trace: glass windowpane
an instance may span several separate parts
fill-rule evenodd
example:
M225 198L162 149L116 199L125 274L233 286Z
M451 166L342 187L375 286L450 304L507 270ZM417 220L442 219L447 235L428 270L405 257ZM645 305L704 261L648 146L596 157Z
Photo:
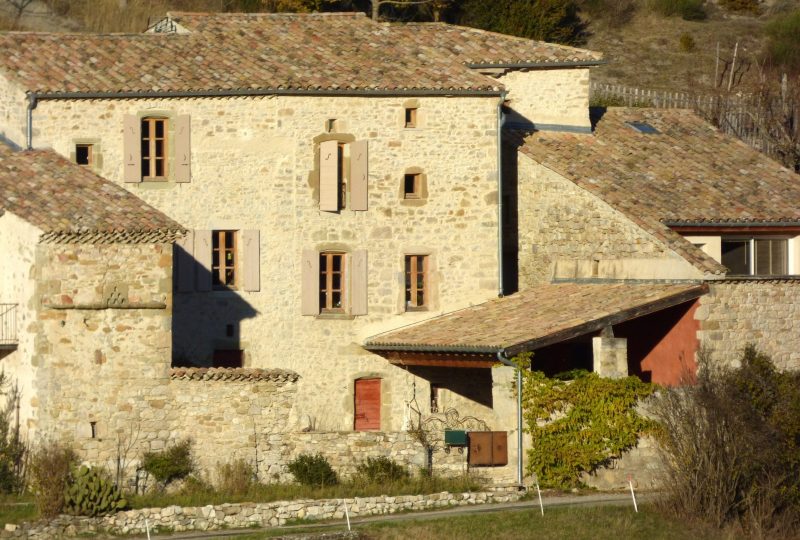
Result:
M728 268L731 275L750 275L750 240L722 240L722 264Z

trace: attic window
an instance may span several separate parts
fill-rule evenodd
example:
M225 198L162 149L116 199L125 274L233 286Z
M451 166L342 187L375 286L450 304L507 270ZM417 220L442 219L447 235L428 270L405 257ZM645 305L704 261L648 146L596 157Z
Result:
M75 160L78 165L89 166L93 165L92 154L92 149L93 145L89 144L77 144L75 147Z
M661 134L658 130L651 125L646 122L634 121L628 121L625 123L637 131L644 134Z
M417 108L409 107L405 109L405 128L413 128L417 127Z

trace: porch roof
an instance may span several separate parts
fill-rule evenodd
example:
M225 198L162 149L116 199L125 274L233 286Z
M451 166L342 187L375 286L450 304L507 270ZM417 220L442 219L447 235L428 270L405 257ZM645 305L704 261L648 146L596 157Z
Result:
M503 350L508 356L532 350L599 330L605 327L662 310L698 298L708 291L707 285L700 283L559 283L540 285L512 295L432 318L416 324L370 337L363 346L370 351L399 351L429 353L454 353L495 354Z

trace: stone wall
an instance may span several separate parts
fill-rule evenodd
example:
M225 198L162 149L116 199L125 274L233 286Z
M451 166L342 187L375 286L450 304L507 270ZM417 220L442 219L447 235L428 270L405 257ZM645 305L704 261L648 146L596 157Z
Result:
M797 322L800 318L800 280L753 279L749 280L733 280L710 283L710 292L702 297L695 316L701 322L698 337L702 345L708 347L715 358L737 366L742 351L748 343L752 343L761 351L769 355L775 365L782 369L800 369L800 334L797 330Z
M10 83L6 77L0 75L0 143L4 143L17 148L24 148L26 145L26 130L27 126L26 115L26 110L27 104L26 93L17 86Z
M573 68L571 69L548 69L514 70L496 78L507 87L510 106L513 110L506 120L509 125L529 126L532 122L539 129L574 129L589 131L591 127L589 116L589 94L590 68Z
M0 533L0 537L45 539L91 535L105 532L115 534L145 534L159 529L177 532L280 526L290 521L303 520L345 520L345 504L350 517L361 517L471 505L514 502L520 499L519 491L496 491L492 492L458 493L452 494L447 492L425 495L361 497L342 499L281 501L270 503L251 503L212 505L201 507L186 507L172 506L160 509L144 509L127 511L104 517L90 518L63 516L49 522L8 527Z
M701 279L700 273L687 262L618 211L555 172L523 155L519 155L517 166L518 184L519 278L521 287L550 282L553 278L662 279Z
M358 346L368 336L493 298L497 293L497 100L493 97L421 97L417 99L419 127L404 128L404 97L326 97L272 96L268 97L117 100L64 100L40 102L34 114L35 146L49 146L69 157L77 140L95 139L104 158L98 173L120 184L192 230L260 230L260 291L215 291L207 293L176 293L174 298L173 343L176 357L207 366L214 349L244 349L245 367L288 369L299 373L297 404L288 423L297 431L312 417L323 430L352 429L353 379L363 376L381 377L385 406L381 430L401 430L408 393L414 382L425 383ZM148 113L167 115L191 114L192 182L184 184L165 182L123 183L123 115ZM300 315L302 250L368 251L368 315L352 318L326 318ZM320 212L318 202L317 142L328 136L369 141L369 209L365 212ZM438 302L427 312L404 312L403 255L415 253L431 254L431 281ZM416 166L427 176L428 198L411 204L399 195L404 172ZM337 119L335 133L325 133L329 119Z

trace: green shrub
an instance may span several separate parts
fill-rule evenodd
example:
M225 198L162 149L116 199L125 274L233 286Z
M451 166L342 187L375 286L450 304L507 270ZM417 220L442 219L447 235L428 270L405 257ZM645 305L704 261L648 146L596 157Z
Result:
M685 32L680 35L679 41L679 47L682 52L693 52L696 48L696 43L693 37Z
M36 505L42 517L54 517L61 513L65 504L65 492L69 483L71 470L79 461L77 454L69 447L56 443L47 442L38 447L32 454L29 469L31 489L34 495Z
M650 5L654 11L664 16L681 16L684 20L695 21L703 20L707 18L707 14L704 5L704 0L651 0Z
M244 459L238 459L228 463L221 464L217 466L217 483L216 490L221 493L236 496L241 496L247 493L256 482L256 477L254 468Z
M14 427L11 420L13 412L18 407L20 399L20 393L16 385L10 383L4 373L0 370L0 393L5 397L6 403L4 408L0 413L0 493L8 494L21 492L24 488L23 466L27 452L27 447L20 437L18 426Z
M735 369L721 367L712 361L706 352L698 356L699 369L696 384L683 388L665 390L655 403L654 410L662 427L658 440L663 449L665 476L663 506L681 519L703 521L715 526L741 528L754 537L765 538L793 537L800 526L800 373L778 371L767 357L748 345L741 358L741 367Z
M767 54L770 61L774 66L793 73L800 73L800 8L789 13L778 16L767 25L766 30L768 37Z
M364 461L358 464L356 468L356 475L361 482L365 483L380 484L396 482L407 479L410 475L406 467L385 456L381 456L376 458L369 457Z
M338 478L336 473L332 468L326 458L320 454L301 454L288 464L288 468L295 478L297 482L304 485L321 487L334 485L338 483Z
M186 439L160 452L148 452L144 453L142 461L142 466L146 472L154 477L163 487L173 481L185 478L191 474L194 470L194 464L191 453L191 448L192 444L191 440Z
M127 502L116 485L99 469L82 466L73 468L70 482L65 494L65 508L67 512L76 515L94 517L125 509Z

